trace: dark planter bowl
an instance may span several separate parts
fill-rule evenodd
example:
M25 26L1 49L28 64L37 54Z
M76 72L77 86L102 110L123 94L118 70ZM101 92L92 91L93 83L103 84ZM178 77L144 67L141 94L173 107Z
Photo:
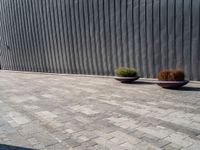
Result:
M182 81L155 81L156 84L163 88L174 89L180 88L181 87L187 84L188 83L190 82L186 80Z
M122 83L130 83L134 81L139 79L140 77L139 76L135 77L120 77L117 76L113 78L121 82Z

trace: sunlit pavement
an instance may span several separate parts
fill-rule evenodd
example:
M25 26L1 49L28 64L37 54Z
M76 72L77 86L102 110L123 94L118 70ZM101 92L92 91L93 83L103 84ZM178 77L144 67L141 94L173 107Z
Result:
M122 84L109 77L105 78L92 76L63 75L39 73L16 72L8 71L0 71L0 144L19 146L28 148L48 150L84 149L93 150L109 149L114 150L122 149L139 150L146 150L163 149L170 150L183 149L200 150L200 82L192 82L185 87L179 90L169 90L160 88L156 85L143 82L138 82L131 84Z

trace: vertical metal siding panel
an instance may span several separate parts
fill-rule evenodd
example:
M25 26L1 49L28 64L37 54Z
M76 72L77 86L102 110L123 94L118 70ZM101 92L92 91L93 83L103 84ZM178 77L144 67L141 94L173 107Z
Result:
M32 45L31 50L33 53L32 52L33 56L33 59L35 63L35 65L32 71L36 71L39 72L40 70L39 71L40 65L40 61L38 59L39 54L38 53L37 46L38 48L36 34L35 30L36 30L35 24L35 20L34 15L35 14L33 1L29 1L31 2L28 2L30 15L29 18L30 16L30 27L29 25L31 32L31 41Z
M50 15L51 31L50 31L52 34L52 51L53 57L55 60L55 71L58 72L59 72L60 68L59 69L60 65L59 59L58 48L58 42L56 30L56 24L55 17L56 7L55 2L54 0L50 2L51 10Z
M55 43L56 43L55 39L56 41L55 37L53 20L54 18L54 11L53 0L49 0L45 1L47 2L49 7L48 8L47 15L48 21L47 19L48 31L49 36L50 52L50 61L52 61L52 66L53 72L57 72L58 71L57 64L58 66L57 60L56 51L56 47Z
M134 0L134 38L135 42L134 40L135 50L136 66L136 67L138 71L141 76L144 74L142 74L141 61L141 57L140 50L141 52L140 41L140 26L139 21L140 23L139 5L140 7L139 2L141 0Z
M82 1L82 5L83 9L82 7L83 15L83 21L82 19L83 23L83 31L84 35L83 33L85 40L84 38L85 52L85 56L87 60L87 72L85 73L89 74L92 74L92 66L90 54L90 47L89 32L89 27L88 22L89 24L88 17L88 10L87 6L88 7L86 2L83 0Z
M29 15L27 11L27 1L23 1L22 9L23 11L21 12L25 15L23 15L24 21L24 30L23 28L24 32L25 39L24 43L25 42L26 55L28 63L28 71L33 71L34 66L34 62L31 50L31 45L30 40L31 42L30 35L30 29L28 21Z
M24 46L24 41L25 43L24 38L24 32L23 21L22 19L23 15L21 11L22 10L22 6L21 2L23 2L18 0L17 2L18 6L18 10L17 8L18 13L17 17L18 19L19 33L18 33L20 38L18 42L20 45L19 49L20 53L21 64L20 66L21 70L25 71L27 67L25 52L23 51L25 51Z
M70 60L72 63L71 62L72 66L72 73L76 73L76 65L74 53L74 44L73 37L71 21L71 16L70 16L71 14L70 9L71 5L70 7L70 1L68 0L66 2L66 13L67 17L66 15L68 34L70 49Z
M168 0L161 0L161 11L160 9L161 13L160 15L161 21L160 19L161 23L161 55L160 55L162 62L162 68L160 69L168 69Z
M5 35L4 30L4 21L3 21L6 16L5 16L3 12L6 7L4 6L3 8L4 2L3 0L0 5L1 9L0 10L0 18L2 21L0 23L0 35L1 33L0 38L0 43L1 41L0 46L0 64L1 62L0 66L1 64L1 69L5 69L6 62L5 59L4 55L5 57L4 52L4 39L5 41L4 37L4 33Z
M3 34L3 30L2 32L3 25L2 21L0 23L0 69L2 69L2 66L4 62L2 59L3 59L2 54L3 50L2 52L3 48L3 44L2 46L3 40L3 36L2 38ZM1 0L0 5L0 20L2 20L3 20L2 10L3 8L2 7L3 3L2 5L3 0L2 2Z
M3 28L3 35L4 36L0 37L2 39L2 43L0 43L0 48L2 48L2 52L3 60L5 61L4 65L3 65L5 69L9 69L9 68L11 64L10 59L11 59L10 56L10 50L6 47L9 46L9 42L10 44L9 39L10 39L9 35L10 31L9 33L9 28L7 24L9 23L8 17L6 16L8 16L8 12L6 8L5 10L3 7L3 16L4 16L2 21L3 23L2 30ZM8 4L5 0L4 2L4 7L7 8L10 6Z
M105 31L105 46L106 54L105 52L106 57L108 70L107 74L110 75L114 74L113 73L112 61L111 50L112 49L111 44L111 38L110 23L110 11L109 13L110 5L110 0L104 0L104 15L105 23L104 21L105 25L104 23L105 27L104 29Z
M41 54L42 58L41 56L42 66L43 68L41 69L45 72L48 72L46 60L46 54L47 56L46 52L47 50L45 46L46 46L46 41L44 37L45 31L44 26L43 28L44 21L43 12L42 14L43 10L43 4L42 6L43 0L38 0L37 3L38 1L37 5L38 9L37 17L38 21L38 28L39 32L38 30L39 37L40 49Z
M12 35L13 43L14 43L12 48L11 51L12 55L13 53L12 57L13 55L13 59L15 63L14 65L13 63L13 70L17 70L18 68L18 64L19 64L18 60L16 56L17 56L16 48L18 47L17 42L16 33L15 35L16 31L16 28L15 19L14 19L16 14L15 13L14 5L13 2L10 2L10 6L8 8L10 11L10 17L6 16L4 17L8 17L11 24L10 27L9 31L10 29L10 34ZM7 11L9 10L4 10Z
M39 11L41 15L41 27L42 31L41 35L43 40L42 39L44 51L45 54L44 59L46 66L45 64L46 68L46 72L53 72L53 67L51 59L50 61L49 53L50 49L49 40L48 30L47 19L47 7L46 2L45 0L41 0L40 7Z
M70 0L70 17L72 33L73 43L73 49L75 62L76 68L75 74L76 73L80 74L80 63L78 50L77 43L78 45L77 41L77 37L76 24L75 19L74 8L75 10L74 5L74 3L78 1L75 0Z
M160 13L161 9L161 1L159 0L153 0L153 9L152 7L153 11L153 40L154 44L153 42L154 48L153 46L154 51L154 55L152 59L154 59L154 77L156 77L158 72L161 70L162 63L161 62L161 55L162 57L161 50L161 21L160 23L161 15Z
M146 33L147 35L146 30L146 0L140 0L140 33L141 43L140 41L141 47L141 55L142 59L141 60L143 61L139 62L142 64L142 72L143 77L147 77L148 72L147 63L147 48Z
M127 0L122 0L121 3L121 30L122 44L121 42L122 46L122 50L123 56L120 57L123 57L124 65L125 66L127 66L128 68L129 64L129 60L128 53L129 55L128 42L127 44L128 40L127 24Z
M6 69L8 69L12 66L13 62L12 58L11 43L11 35L12 33L10 31L11 26L11 22L9 16L9 12L10 14L9 9L10 11L9 5L9 1L4 1L4 5L2 5L6 8L9 8L7 9L2 9L4 10L5 18L4 16L5 23L4 21L5 25L4 23L5 28L4 32L5 38L3 41L4 41L3 44L4 53L4 57L6 61L5 66L6 64Z
M29 42L33 43L32 44L30 49L28 49L32 52L33 58L33 62L34 60L35 65L32 69L31 71L40 71L38 70L39 66L39 61L37 60L38 52L36 50L37 47L36 42L35 26L34 15L34 11L32 1L29 1L28 4L29 9L29 13L30 13L28 17L30 22L29 27L31 38Z
M20 42L19 43L20 36L19 25L18 12L18 8L17 1L14 1L13 4L14 8L13 9L13 14L11 14L15 17L13 18L14 20L15 25L14 23L13 26L14 30L13 34L15 35L16 43L15 51L14 51L17 64L16 69L21 71L22 70L21 67L21 60L22 58L20 56L20 44L19 46Z
M155 65L154 67L154 47L153 43L154 45L153 29L153 1L151 0L147 0L146 12L147 14L146 13L147 23L146 21L147 29L147 62L148 60L147 64L149 72L148 76L152 78L154 75L155 74L154 69Z
M1 21L0 22L0 61L1 69L5 69L6 67L5 68L6 63L5 65L6 61L3 59L5 59L4 56L5 56L4 53L4 40L5 40L4 36L5 32L4 34L4 29L5 25L4 24L4 20L6 16L4 14L4 9L7 7L3 6L5 7L1 7L4 5L4 1L2 0L0 4L0 17Z
M103 67L102 70L104 75L108 75L108 69L106 55L106 51L105 36L105 25L104 20L105 22L104 9L104 0L99 0L99 15L100 23L99 21L100 25L100 37L101 45L102 59L101 63L103 63Z
M100 31L100 20L99 16L100 18L99 13L99 0L93 0L94 4L94 15L95 31L96 51L98 58L97 56L97 60L98 64L97 64L99 69L98 72L99 70L99 75L103 75L104 69L103 63L102 62L103 58L102 55L101 46Z
M57 21L58 25L59 32L60 44L60 55L62 63L62 68L61 72L64 73L69 73L69 69L68 62L67 63L68 58L66 54L67 47L65 41L65 37L66 31L64 29L64 5L65 7L63 0L59 0L58 3L57 9L58 13L58 23ZM66 27L66 24L65 25Z
M57 2L57 6L56 8L57 12L57 16L55 16L56 21L56 25L58 34L57 35L58 41L57 45L58 43L59 60L61 67L60 65L61 71L60 69L61 73L66 73L66 71L68 67L67 68L66 52L66 45L64 43L64 34L66 34L62 32L64 32L63 25L63 21L64 19L62 5L63 5L62 0L58 0Z
M13 4L13 11L12 13L14 22L13 27L13 31L14 31L13 33L15 37L14 36L16 44L15 51L14 51L17 62L17 70L21 70L21 64L20 66L21 62L21 59L19 49L20 46L19 43L20 45L19 38L20 40L19 31L18 27L19 29L17 14L18 16L17 7L17 3L15 2L17 2L16 0Z
M90 25L89 23L90 27L90 34L91 50L92 56L93 70L94 68L93 73L97 75L99 71L97 63L98 63L97 61L96 46L95 35L95 31L94 16L94 11L93 6L94 8L93 3L94 3L93 0L88 0L89 10L89 15Z
M200 66L200 51L198 50L198 59L197 58L198 66ZM200 81L200 69L198 68L198 81ZM200 26L199 26L199 34L200 34ZM200 4L199 4L199 8L198 9L200 10ZM200 20L200 14L199 14L199 20ZM200 42L199 42L199 47L200 47ZM200 35L199 35L200 36Z
M183 69L183 0L176 0L176 49L175 47L176 51L176 68Z
M1 69L2 70L6 70L6 66L5 68L6 63L5 65L6 62L4 58L5 55L4 54L3 46L1 46L0 51L0 63L1 67L0 65ZM2 36L4 34L2 30L1 33ZM0 41L3 42L3 40Z
M12 61L11 68L7 68L10 69L15 70L16 64L17 63L16 60L14 51L16 47L16 42L15 35L13 34L14 30L13 27L14 20L13 22L13 17L14 17L12 13L13 11L13 5L11 0L6 1L8 2L8 7L9 5L7 12L8 10L8 14L9 18L8 16L9 23L8 21L9 27L9 32L11 41L10 44L10 50Z
M92 7L93 21L93 35L94 41L95 55L96 69L97 67L96 72L97 70L96 74L98 75L102 73L100 73L101 71L101 69L99 63L99 58L98 51L99 53L98 45L97 36L96 32L98 29L96 25L97 22L98 24L98 20L96 23L96 17L97 19L98 15L94 15L96 14L94 13L98 11L95 9L96 7L97 2L93 1L95 0L90 0L92 1Z
M1 13L2 11L1 25L2 23L1 29L2 35L0 35L0 41L1 39L0 47L1 63L2 63L1 65L2 69L6 69L10 66L8 64L8 60L6 45L7 40L8 36L7 38L7 33L8 31L6 29L7 25L6 27L7 22L6 24L6 16L7 18L6 10L8 9L4 9L8 7L10 7L4 3L6 2L4 1L2 1L2 5L4 5L4 8L2 8Z
M85 39L86 45L85 43L86 47L87 57L86 57L88 60L88 74L92 74L94 70L92 60L91 48L90 33L90 25L89 14L88 1L83 1L83 9L84 19L85 35L86 41Z
M50 39L50 43L48 44L50 44L51 58L50 60L53 61L53 72L58 72L58 68L57 67L58 63L56 51L56 45L55 45L56 43L54 27L54 8L53 1L55 0L51 0L47 1L47 2L49 6L48 13L47 12L48 18L48 22L47 22L49 26L48 32L49 32Z
M184 49L183 47L184 51L184 64L185 62L184 66L186 74L186 77L191 79L191 52L190 54L191 50L191 1L193 0L185 0L184 3Z
M54 13L53 14L53 19L52 19L54 26L53 30L54 32L54 39L55 47L54 51L56 55L56 61L57 59L56 64L58 73L63 73L64 68L63 63L63 58L61 52L61 41L60 36L59 23L58 25L59 21L59 15L58 13L60 10L58 3L61 1L59 0L55 1L55 0L53 2Z
M87 50L88 54L87 52L89 62L90 70L90 74L94 74L94 73L95 69L94 71L95 66L93 58L93 52L92 45L93 45L91 37L91 26L92 22L90 21L92 21L90 16L91 16L89 7L89 3L90 2L86 1L83 3L85 4L84 7L85 23L85 27L86 31L85 30L86 36L86 40Z
M71 61L70 54L70 50L71 52L70 48L68 30L68 26L67 28L68 22L66 16L67 16L66 11L67 3L66 5L66 0L62 0L62 8L63 26L62 25L63 29L64 43L65 52L66 56L65 59L67 60L67 64L68 68L67 73L72 73L72 64L73 62Z
M38 66L37 71L42 72L44 72L44 64L42 60L43 58L42 54L43 50L41 44L40 33L42 33L38 30L40 30L40 26L38 24L38 19L39 19L37 15L38 15L39 10L37 9L39 8L38 5L38 0L37 1L33 1L32 5L33 7L33 24L34 36L35 46L34 50L36 51L36 61L38 62Z
M83 53L81 37L81 33L80 20L80 16L79 7L80 1L76 0L75 3L74 8L75 24L76 29L77 45L77 49L78 57L77 59L79 60L80 70L79 70L81 74L84 74L85 73L84 62Z
M192 79L197 80L199 79L199 73L198 75L199 65L199 55L200 53L199 54L200 49L199 51L200 45L199 47L200 41L200 29L199 31L200 23L199 17L200 11L199 12L200 1L198 0L193 0L192 3L192 37L191 41L192 40L191 57L191 61L192 75Z
M16 53L17 55L16 51L17 45L17 40L15 32L16 32L15 23L15 19L14 19L15 17L14 4L13 2L9 0L8 3L9 1L9 17L8 17L10 21L10 31L12 39L11 53L14 64L12 64L12 69L14 70L18 70L18 61L16 55L17 57Z
M50 64L50 72L55 72L55 59L53 57L54 55L52 51L52 41L53 43L52 39L51 26L51 20L50 22L51 15L50 17L51 13L50 15L51 9L51 1L49 0L44 0L44 3L43 3L45 7L44 8L44 12L45 26L44 26L46 34L47 44L48 56Z
M10 46L9 42L10 44L9 38L10 40L8 32L9 30L8 25L9 21L8 23L8 19L7 17L3 19L5 20L4 24L5 23L4 31L4 35L5 39L3 43L4 43L3 48L4 46L3 50L4 48L3 52L4 52L3 56L4 55L5 64L3 65L7 68L5 69L9 69L10 65ZM5 16L8 16L7 10L3 9L5 10L4 12ZM7 2L5 0L4 6L5 6L9 7Z
M28 34L29 38L28 42L29 46L30 44L29 49L31 59L32 65L31 71L37 71L38 66L36 58L36 53L34 49L35 47L34 35L33 30L34 29L33 24L32 11L32 7L29 0L26 0L26 8L25 12L26 10L27 24Z
M122 42L121 27L121 0L115 0L116 16L115 15L116 19L116 24L115 22L116 30L116 34L117 50L117 54L119 68L120 67L124 66L123 54L122 47Z
M75 73L76 71L76 66L74 56L74 51L73 53L74 49L73 41L72 37L73 39L72 34L71 24L70 13L70 5L69 0L67 0L66 3L66 9L65 7L66 11L66 15L67 29L67 35L69 47L70 52L69 50L69 54L70 56L69 59L70 57L71 67L71 73Z
M128 45L127 43L128 47L128 53L127 51L128 56L127 56L129 60L129 66L131 67L135 67L135 54L134 50L135 52L134 43L134 30L133 15L134 15L133 12L133 0L128 0L127 3L127 28L128 40L127 38Z
M175 14L176 16L175 11L175 1L177 0L168 0L168 40L169 38L168 43L168 52L169 50L168 57L168 62L169 68L174 68L176 67L175 63L176 57L175 42L176 41L175 36Z
M52 44L52 56L55 61L55 63L54 68L57 73L58 73L62 72L59 70L61 69L60 66L59 55L58 44L57 31L56 20L54 20L58 17L56 13L57 9L56 11L57 8L56 3L57 5L57 1L53 0L51 1L50 2L50 16L51 30L50 30L52 37L51 36L52 40L51 38L52 42L51 40Z
M26 19L26 15L24 14L26 14L24 10L25 9L24 6L24 1L21 1L20 6L21 4L20 14L21 12L21 20L22 18L21 26L24 28L22 29L23 35L23 53L25 58L25 62L24 62L26 67L25 70L29 71L31 70L31 66L30 65L31 61L29 59L29 49L27 45L28 45L27 37L27 33L26 24L27 24Z
M20 47L19 48L21 61L20 63L22 67L21 70L26 71L27 65L26 54L25 56L26 52L25 54L24 38L24 28L22 18L22 14L23 16L21 9L22 11L22 6L21 2L23 2L19 0L17 1L18 7L18 13L17 17L19 22L18 21L19 25L19 34L20 38L18 42L19 42L20 46L19 44Z
M84 10L84 0L80 0L79 7L80 22L81 42L82 46L83 58L84 70L85 74L88 74L89 70L90 70L89 65L89 63L87 51L86 36L85 25L85 21L84 17L85 19Z
M50 7L50 1L48 0L43 1L45 2L44 5L46 6L45 9L45 18L44 16L45 20L45 23L46 35L48 38L47 37L48 41L47 39L48 51L48 56L51 66L50 64L51 71L49 72L54 72L55 70L55 61L53 57L52 51L52 47L51 43L52 45L51 35L52 37L51 32L51 22L49 21L50 19L50 10L51 12Z
M116 19L115 14L116 16L115 1L116 0L110 0L110 24L111 28L110 28L111 44L111 53L112 61L113 71L118 67L118 63L117 50L116 35L116 24L115 26Z

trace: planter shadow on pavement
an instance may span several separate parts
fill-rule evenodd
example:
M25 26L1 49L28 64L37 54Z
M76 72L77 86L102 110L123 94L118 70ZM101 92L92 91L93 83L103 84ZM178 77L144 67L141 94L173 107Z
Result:
M0 150L34 150L34 149L22 147L14 146L2 144L0 144Z
M191 87L186 86L182 87L174 90L185 91L200 91L200 88L196 87Z
M136 81L131 83L132 84L155 84L150 81Z
M142 85L145 84L143 85L147 84L145 85L151 84L149 85L154 84L156 84L150 81L140 81L138 80L136 81L124 83L121 84L140 84Z

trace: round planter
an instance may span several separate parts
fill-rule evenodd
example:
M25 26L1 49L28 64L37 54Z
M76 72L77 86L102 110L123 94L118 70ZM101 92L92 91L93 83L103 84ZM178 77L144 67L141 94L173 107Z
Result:
M139 79L139 77L114 77L114 78L122 83L130 83L134 81Z
M156 81L155 83L161 87L163 88L174 89L179 88L187 84L188 83L190 82L186 80L182 81Z

